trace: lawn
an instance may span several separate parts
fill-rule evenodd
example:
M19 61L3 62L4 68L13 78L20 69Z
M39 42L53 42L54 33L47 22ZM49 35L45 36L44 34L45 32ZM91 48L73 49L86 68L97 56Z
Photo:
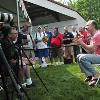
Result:
M85 78L84 74L81 73L78 65L76 64L72 64L68 65L64 65L54 66L50 66L46 68L36 68L36 70L39 75L45 84L49 91L48 93L42 84L33 70L31 70L31 75L33 80L36 80L35 84L37 85L35 86L34 86L28 89L25 89L30 97L31 99L32 100L100 100L100 83L95 87L89 87L87 83L84 82L84 78ZM2 92L0 92L0 100L6 100L4 96L4 93ZM19 99L15 99L13 100L17 100Z

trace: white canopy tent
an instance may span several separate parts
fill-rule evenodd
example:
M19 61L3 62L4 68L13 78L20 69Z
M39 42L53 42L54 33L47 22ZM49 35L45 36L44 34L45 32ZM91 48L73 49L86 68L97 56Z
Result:
M13 14L14 18L14 22L17 23L18 17L18 10L19 12L19 19L20 23L24 21L24 18L28 17L30 22L31 22L31 21L26 10L25 6L23 2L23 0L10 0L4 1L6 0L0 0L0 12L4 13L8 13ZM18 5L19 7L17 12L17 3L18 1Z
M32 24L34 26L48 24L50 25L50 29L51 28L55 25L59 25L59 27L62 27L61 31L62 29L63 31L63 26L68 25L66 26L76 25L77 27L84 26L86 22L79 13L63 5L53 1L54 0L24 0L24 2L23 4L23 0L17 0L18 1L20 1L19 7L20 5L19 14L20 24L24 21L24 17L22 16L27 16L31 18ZM1 12L12 13L14 16L14 20L17 24L17 20L16 0L6 0L8 1L2 0L0 0L0 10ZM25 7L24 5L25 3ZM35 27L34 28L35 30Z

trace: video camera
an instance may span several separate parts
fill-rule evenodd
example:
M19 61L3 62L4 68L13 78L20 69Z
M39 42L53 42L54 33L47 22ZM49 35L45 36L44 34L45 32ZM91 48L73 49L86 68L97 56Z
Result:
M5 13L0 12L0 40L1 40L3 35L2 30L6 25L8 25L12 27L16 27L16 29L18 28L14 25L13 18L13 14ZM20 31L18 34L17 44L18 42L20 44L22 41L22 39L27 39L27 35L26 34L22 34Z
M7 23L11 25L13 24L13 14L5 13L0 12L0 24L5 23Z
M16 44L18 45L19 44L23 44L22 41L23 39L27 39L27 35L23 34L20 32L19 31L17 40Z
M0 40L2 37L2 31L3 27L7 24L8 25L13 26L14 22L13 21L13 15L8 13L4 13L0 12Z

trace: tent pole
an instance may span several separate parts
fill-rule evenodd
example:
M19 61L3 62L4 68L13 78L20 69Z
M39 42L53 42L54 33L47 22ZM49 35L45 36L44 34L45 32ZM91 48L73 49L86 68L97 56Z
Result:
M19 18L19 3L18 5L19 1L20 0L16 0L17 8L17 20L18 32L20 32L20 24L19 21L20 23Z

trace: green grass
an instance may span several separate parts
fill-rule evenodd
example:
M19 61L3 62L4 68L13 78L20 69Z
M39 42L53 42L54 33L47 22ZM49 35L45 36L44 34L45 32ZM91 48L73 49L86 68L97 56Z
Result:
M31 70L31 75L33 80L37 80L36 86L34 86L29 89L25 89L32 100L100 100L100 84L97 85L99 86L97 86L93 88L94 87L89 87L87 83L84 82L84 78L85 78L84 74L81 73L79 68L77 64L72 64L68 65L64 65L54 66L50 66L47 68L36 68L36 70L41 78L45 84L49 91L48 93L38 78L33 70ZM4 96L4 93L0 93L1 97L0 95L0 100L5 100L3 96ZM13 99L16 100L18 99ZM2 98L4 99L1 99Z

